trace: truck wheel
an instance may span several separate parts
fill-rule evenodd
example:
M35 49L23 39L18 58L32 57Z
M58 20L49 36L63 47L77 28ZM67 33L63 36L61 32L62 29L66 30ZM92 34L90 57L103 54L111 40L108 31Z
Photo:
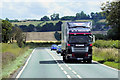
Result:
M88 60L87 63L92 63L92 60Z
M83 60L83 63L86 63L86 60Z
M68 59L67 61L65 56L63 56L63 60L66 64L68 61Z
M66 59L64 55L63 57L63 61L67 60Z

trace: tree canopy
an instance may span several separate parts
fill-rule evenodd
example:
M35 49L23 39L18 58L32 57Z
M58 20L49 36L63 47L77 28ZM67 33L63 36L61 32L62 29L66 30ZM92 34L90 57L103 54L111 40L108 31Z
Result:
M112 39L119 39L120 41L120 37L118 37L120 34L120 1L116 2L109 2L103 3L101 8L106 15L107 16L106 19L107 23L108 21L108 26L109 24L112 28L112 30L108 31L108 35L110 35L109 38L111 36Z
M12 32L12 27L13 27L11 23L5 20L2 20L2 42L6 43L10 40L12 35L10 35Z

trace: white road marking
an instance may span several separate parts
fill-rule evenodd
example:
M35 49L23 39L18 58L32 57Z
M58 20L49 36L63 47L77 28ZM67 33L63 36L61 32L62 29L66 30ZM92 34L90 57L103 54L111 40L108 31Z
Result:
M65 65L68 67L68 65L66 63Z
M69 67L67 67L71 70L73 70Z
M68 73L66 71L62 71L66 74Z
M120 70L110 67L106 65L100 63L96 61L91 60L94 62L98 63L103 66L111 69L116 71L120 71Z
M62 65L58 64L59 67L62 67L60 66Z
M75 74L78 74L74 71L71 71Z
M70 70L72 70L73 73L76 75L78 78L83 78L70 68L66 63L64 63L64 61L62 61L65 66L68 67ZM112 70L120 71L120 70L117 70L118 69L113 68L103 64L99 63L99 62L95 61L94 62L99 63L101 65L106 67L112 69ZM66 76L69 77L69 75ZM92 60L93 61L93 60Z
M16 77L17 80L21 75L28 63L32 55L36 48L35 48L30 55L25 64L19 73Z
M80 75L79 75L73 70L65 63L63 62L65 61L62 61L64 65L70 69L78 78L81 78ZM71 78L71 76L66 74L69 74L64 70L58 62L57 60L57 64L61 69L64 73L65 74L68 76L67 77L67 78ZM52 52L49 52L46 48L46 50L52 57L55 61L56 61L55 57L50 53Z
M61 70L63 70L62 66L61 68L60 66Z
M70 75L67 75L68 78L71 78Z
M77 75L78 78L81 78L80 75Z

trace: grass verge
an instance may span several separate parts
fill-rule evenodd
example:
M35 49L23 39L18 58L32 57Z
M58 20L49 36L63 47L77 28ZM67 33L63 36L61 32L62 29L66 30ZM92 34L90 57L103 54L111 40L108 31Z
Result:
M33 50L28 48L30 47L27 47L19 48L17 44L16 43L10 44L6 43L2 43L2 78L8 78L19 68L23 65L25 60L29 55L32 51Z
M99 48L93 47L93 60L106 65L120 70L119 62L118 57L118 49L110 48Z
M28 49L26 52L18 57L13 61L12 61L5 65L3 65L2 70L2 78L8 78L15 73L13 72L17 72L15 71L22 66L23 64L24 66L24 62L25 60L29 55L32 51L34 49Z

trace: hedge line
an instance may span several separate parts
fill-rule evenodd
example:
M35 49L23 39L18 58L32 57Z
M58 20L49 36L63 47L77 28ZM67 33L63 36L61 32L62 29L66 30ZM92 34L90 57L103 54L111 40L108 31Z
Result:
M119 40L107 40L109 41L103 40L97 40L94 44L93 42L93 46L100 48L115 48L120 49L120 44L119 46L120 42Z

